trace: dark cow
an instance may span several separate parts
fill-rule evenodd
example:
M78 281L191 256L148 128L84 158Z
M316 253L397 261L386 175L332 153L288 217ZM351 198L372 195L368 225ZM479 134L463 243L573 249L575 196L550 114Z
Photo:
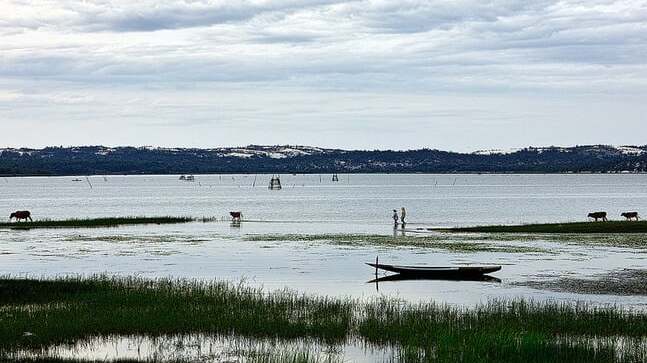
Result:
M27 221L26 220L32 221L31 215L30 211L17 211L10 214L10 222L14 217L19 223L19 221L23 220Z
M639 219L639 217L637 212L625 212L621 214L621 216L627 218L625 219L630 220L635 219L637 222Z
M607 216L607 214L608 213L600 211L602 212L596 212L590 213L588 214L588 218L594 218L596 222L600 219L603 221L608 221Z
M242 216L242 212L238 211L234 212L229 212L232 218L232 221L237 222L241 221Z

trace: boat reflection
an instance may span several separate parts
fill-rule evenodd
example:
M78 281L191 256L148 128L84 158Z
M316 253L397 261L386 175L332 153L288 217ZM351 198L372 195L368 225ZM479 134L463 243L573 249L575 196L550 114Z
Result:
M473 276L457 277L433 277L421 276L402 274L394 274L381 277L367 281L367 283L392 282L398 281L421 280L433 280L456 281L476 281L496 283L501 283L500 279L492 276L486 275Z

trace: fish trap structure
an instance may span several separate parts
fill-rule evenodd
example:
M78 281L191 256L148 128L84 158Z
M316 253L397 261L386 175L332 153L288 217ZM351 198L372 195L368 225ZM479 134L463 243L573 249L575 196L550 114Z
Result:
M270 181L268 188L268 189L273 190L280 190L282 189L280 180L279 176L273 176Z

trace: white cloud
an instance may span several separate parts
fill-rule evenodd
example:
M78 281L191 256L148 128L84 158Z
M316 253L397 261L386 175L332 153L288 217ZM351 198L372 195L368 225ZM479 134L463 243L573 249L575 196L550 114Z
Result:
M123 94L145 94L147 99L178 91L184 98L159 120L156 108L136 103L118 111L140 125L184 125L207 124L215 118L232 125L264 119L262 112L247 113L244 106L251 102L260 105L281 130L284 120L293 127L304 119L311 128L338 127L329 123L331 109L320 116L312 106L305 112L285 98L272 98L269 93L300 95L314 106L324 101L337 106L346 121L375 119L386 130L391 119L424 119L423 114L436 115L436 108L417 105L414 111L401 108L388 110L372 107L377 98L365 95L389 95L407 105L419 96L483 97L482 109L492 113L492 104L506 108L505 115L481 119L481 124L499 125L496 118L520 118L539 121L544 119L537 105L546 106L540 99L555 94L580 106L606 95L622 95L631 101L647 94L647 2L628 0L554 1L470 0L442 1L335 1L331 0L231 1L135 1L115 0L87 1L48 1L6 0L0 4L0 83L8 92L0 94L0 124L27 114L34 121L56 114L61 124L83 113L107 119L110 108L124 103ZM529 115L503 101L537 96ZM214 98L214 107L199 107L187 101L187 94ZM221 90L235 89L241 99L227 99L227 112L220 112ZM623 104L624 117L632 117L645 107L639 102ZM331 95L358 95L352 111ZM474 112L451 109L456 119L473 120ZM574 124L572 131L585 126L585 121L576 121L571 117L562 121ZM283 138L290 138L290 128L286 125ZM398 143L405 147L410 139L403 137ZM362 129L349 127L357 133Z

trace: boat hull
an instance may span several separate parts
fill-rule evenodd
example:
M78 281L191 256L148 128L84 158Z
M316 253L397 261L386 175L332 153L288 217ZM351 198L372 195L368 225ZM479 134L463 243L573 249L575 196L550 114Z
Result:
M477 277L500 270L502 266L472 266L450 267L436 267L414 266L405 266L381 264L367 263L367 265L380 269L400 274L406 276L432 277L439 278L450 278L473 277Z

